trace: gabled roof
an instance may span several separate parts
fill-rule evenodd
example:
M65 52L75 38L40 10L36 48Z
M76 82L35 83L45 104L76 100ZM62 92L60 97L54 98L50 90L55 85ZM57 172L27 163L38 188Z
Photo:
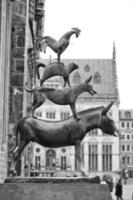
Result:
M87 93L83 93L81 96L81 97L94 99L107 99L110 101L119 101L118 98L117 80L116 69L116 65L113 59L62 59L61 62L64 62L66 65L73 62L79 65L79 69L72 72L70 76L70 79L71 85L74 85L73 80L77 73L78 77L80 74L80 82L82 82L84 81L92 75L93 77L91 84L92 84L94 89L97 93L97 94L92 97L91 95ZM49 60L44 60L44 61L47 65L49 62ZM95 81L96 78L99 81Z

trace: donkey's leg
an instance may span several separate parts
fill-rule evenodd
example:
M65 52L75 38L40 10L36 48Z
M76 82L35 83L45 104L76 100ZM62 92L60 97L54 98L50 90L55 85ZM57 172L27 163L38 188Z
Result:
M60 62L60 53L58 53L57 58L59 64Z
M63 87L65 87L67 82L67 80L68 79L64 78L64 83Z
M83 162L82 164L81 150L81 144L80 140L77 140L75 144L75 148L76 158L75 157L76 161L76 170L78 171L82 171L82 166Z
M16 147L13 152L13 162L11 164L11 171L14 172L15 171L15 167L18 160L21 154L21 153L25 147L28 143L28 142L23 140L22 142L21 140L19 147Z
M15 161L18 160L19 156L20 158L21 153L28 143L28 141L22 140L20 143L18 148L12 153L14 153L13 157L14 155L14 159Z
M69 75L68 74L68 79L67 80L69 88L70 87L71 87L69 79Z
M11 162L10 173L10 175L15 176L13 175L15 171L15 167L17 162L18 161L14 160Z
M76 102L70 104L70 105L73 115L78 122L80 120L80 116L79 118L76 113L75 103Z

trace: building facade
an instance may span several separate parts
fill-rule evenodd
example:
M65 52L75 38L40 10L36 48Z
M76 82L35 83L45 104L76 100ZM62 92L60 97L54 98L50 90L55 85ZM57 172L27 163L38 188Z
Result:
M9 171L12 159L12 155L10 150L15 143L15 127L18 121L27 113L26 109L31 97L26 94L24 90L24 85L27 80L31 85L34 79L33 75L34 67L34 62L39 55L38 50L34 51L35 46L32 37L32 33L30 27L30 20L33 26L33 30L35 38L39 38L43 34L44 28L44 20L45 14L44 10L45 0L22 0L24 1L16 0L1 0L0 3L0 78L1 86L0 91L1 95L0 102L0 106L1 110L0 115L0 175L0 181L4 181L4 180L7 175L7 171ZM21 172L21 163L22 159L18 163L17 168L18 176ZM34 56L34 52L36 52Z
M62 60L66 65L73 62L79 65L79 69L71 73L70 77L70 81L71 85L75 85L85 81L91 74L93 78L91 82L95 91L97 91L97 94L93 96L87 93L82 93L78 98L76 102L76 108L77 112L83 110L90 108L101 106L107 106L110 102L114 101L114 104L110 110L109 113L112 117L117 125L118 128L119 124L119 98L117 84L116 62L115 59L115 46L113 49L113 59L64 59ZM82 142L82 157L84 166L84 170L88 173L89 176L111 172L114 173L119 171L119 137L111 137L103 133L98 129L89 132L86 136ZM42 147L37 144L33 144L32 165L32 171L39 174L43 174L47 175L49 170L52 171L60 171L64 170L66 172L75 170L75 151L74 147L66 147L55 149L54 148L50 149ZM72 114L69 106L62 106L56 105L51 102L47 100L43 105L36 110L36 114L38 118L49 120L61 120L65 119ZM63 80L59 77L51 78L43 83L47 87L52 87L57 88L63 86ZM52 61L47 60L43 60L44 63L47 64Z
M121 132L120 147L120 166L122 170L124 169L128 169L128 171L129 177L133 177L133 110L120 110L119 113L119 124L120 122L119 128Z

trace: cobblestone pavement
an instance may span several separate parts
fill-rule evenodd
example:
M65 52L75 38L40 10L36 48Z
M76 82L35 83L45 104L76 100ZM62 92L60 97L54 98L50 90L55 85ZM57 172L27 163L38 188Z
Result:
M123 200L133 200L133 179L128 179L127 184L125 185L123 185ZM112 196L113 200L116 200L115 192L115 188L114 187L112 194Z

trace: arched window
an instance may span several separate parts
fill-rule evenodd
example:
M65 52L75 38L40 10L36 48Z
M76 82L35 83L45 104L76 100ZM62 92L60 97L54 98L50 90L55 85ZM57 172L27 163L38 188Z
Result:
M84 68L85 73L86 72L89 72L90 70L90 68L88 64L86 64Z
M75 84L79 84L80 83L80 79L81 79L80 75L77 71L73 76L73 83Z
M47 149L46 156L46 169L49 170L54 170L56 165L56 154L54 150L53 149L49 149L48 151Z
M93 79L95 84L97 84L101 83L101 77L99 73L97 71L94 75L94 79Z

